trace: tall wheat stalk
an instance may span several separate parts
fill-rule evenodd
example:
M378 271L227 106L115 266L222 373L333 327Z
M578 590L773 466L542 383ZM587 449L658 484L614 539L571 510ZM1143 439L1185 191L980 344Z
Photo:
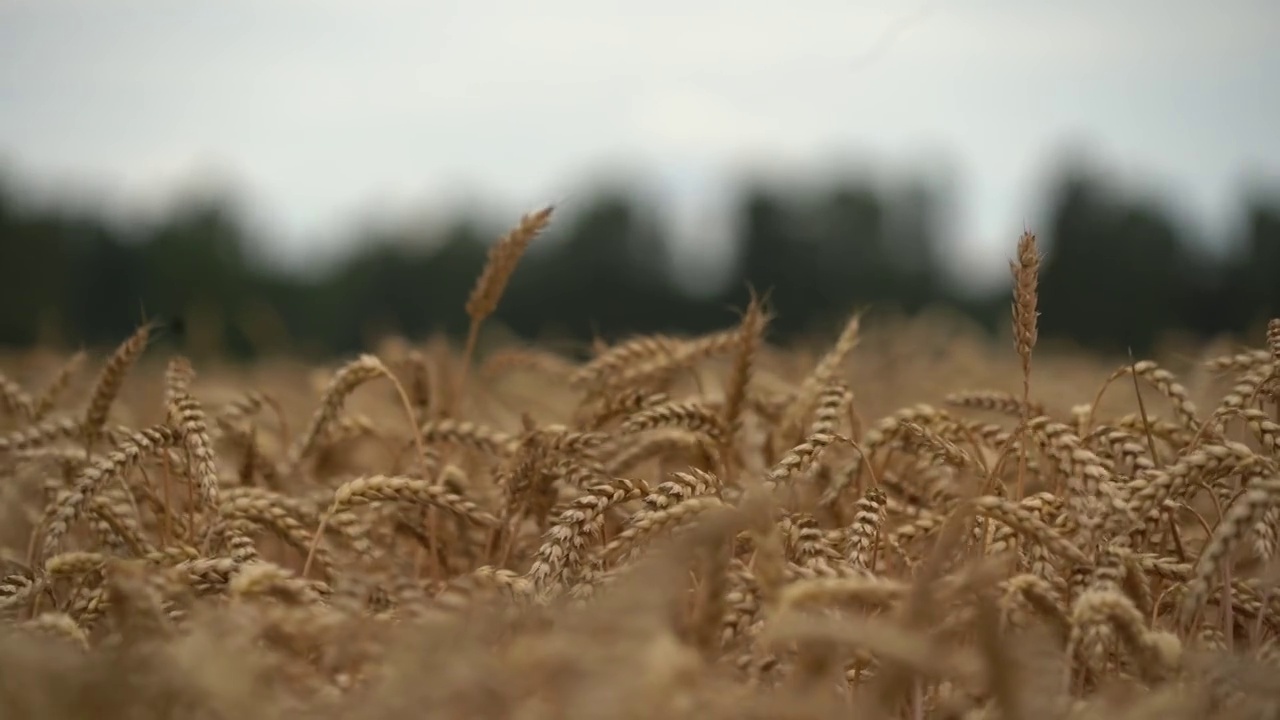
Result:
M470 322L452 406L449 413L456 414L458 403L464 392L481 325L495 310L519 261L534 238L548 227L555 206L548 206L540 210L524 215L516 226L503 237L489 250L485 265L465 305Z
M1022 374L1022 437L1028 437L1027 428L1031 420L1030 386L1032 353L1038 337L1038 277L1041 257L1038 251L1035 234L1024 232L1018 243L1016 260L1010 262L1010 268L1014 283L1014 299L1012 311L1015 347L1020 359ZM1025 440L1020 446L1016 496L1020 500L1025 496L1026 454Z

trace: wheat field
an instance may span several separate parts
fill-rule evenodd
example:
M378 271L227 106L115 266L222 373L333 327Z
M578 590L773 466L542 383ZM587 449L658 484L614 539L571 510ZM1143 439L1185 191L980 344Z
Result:
M1037 347L1036 287L1040 256L1031 233L1013 246L1010 340L996 345L943 314L878 324L858 313L823 343L779 347L770 342L768 297L755 297L735 325L703 337L644 336L597 344L581 363L538 347L482 344L482 330L526 248L552 220L551 208L530 214L496 244L465 308L472 324L465 345L393 338L340 366L315 368L284 357L244 365L194 362L154 341L161 327L148 323L104 357L30 349L0 363L0 707L5 718L195 719L398 718L1266 718L1280 713L1280 598L1274 597L1280 489L1280 320L1251 348L1198 347L1122 363L1062 348Z

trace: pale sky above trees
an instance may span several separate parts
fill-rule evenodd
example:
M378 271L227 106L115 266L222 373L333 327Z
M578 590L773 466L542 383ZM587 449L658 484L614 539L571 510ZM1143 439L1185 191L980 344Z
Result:
M803 178L859 160L886 177L920 172L949 184L955 216L947 238L965 249L961 265L1004 277L1004 262L1025 222L1034 228L1054 163L1088 152L1123 178L1132 178L1170 199L1180 217L1215 233L1231 223L1246 179L1280 179L1280 4L1273 0L1075 0L650 0L642 3L611 0L434 0L228 0L206 3L147 0L0 1L0 160L9 172L45 192L75 193L134 210L157 207L200 175L226 182L288 256L302 258L321 252L363 215L439 207L474 196L511 215L549 201L574 202L601 173L630 172L670 211L689 251L713 249L724 230L730 191L744 168Z

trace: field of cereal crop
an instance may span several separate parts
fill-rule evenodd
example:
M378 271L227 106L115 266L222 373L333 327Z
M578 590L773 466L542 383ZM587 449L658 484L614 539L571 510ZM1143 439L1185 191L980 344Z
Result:
M164 328L148 323L109 354L62 357L40 347L0 359L0 703L6 718L338 719L515 718L1265 718L1280 709L1280 600L1272 590L1277 574L1280 321L1256 345L1118 362L1037 345L1036 283L1040 257L1032 234L1012 243L1010 341L995 346L945 316L879 326L858 313L821 345L781 348L770 342L767 295L741 310L740 323L704 337L645 336L597 346L584 363L535 347L486 345L481 331L527 247L553 218L550 208L527 216L495 246L465 308L473 329L464 345L393 338L334 368L274 357L247 366L195 361L155 338Z

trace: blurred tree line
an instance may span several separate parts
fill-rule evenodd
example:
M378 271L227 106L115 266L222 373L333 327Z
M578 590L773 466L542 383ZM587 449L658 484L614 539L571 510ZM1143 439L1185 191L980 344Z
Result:
M462 217L426 238L420 227L362 232L343 261L317 275L284 272L258 260L255 251L264 238L254 237L231 201L211 195L178 205L157 222L124 224L68 204L26 202L12 178L0 183L0 344L114 344L144 317L181 315L217 347L242 355L263 351L348 353L367 345L375 332L398 332L417 337L440 330L461 335L467 326L462 307L491 242L517 218ZM755 183L743 188L736 213L734 269L724 284L691 292L674 281L669 231L657 211L623 190L600 189L571 213L558 212L548 233L522 261L495 319L522 336L576 340L653 331L703 332L733 323L751 288L770 292L778 340L812 329L828 330L856 307L909 314L934 305L958 309L995 333L1007 330L1010 294L1003 287L978 295L961 292L938 239L944 214L939 192L923 182L890 189L870 182L846 181L806 190ZM1280 195L1244 198L1245 223L1224 233L1220 252L1211 252L1157 200L1120 192L1099 172L1078 168L1066 171L1051 192L1048 224L1035 229L1047 254L1041 277L1041 336L1063 338L1098 350L1145 352L1170 331L1199 337L1254 331L1280 308ZM1006 239L1011 257L1017 237Z

